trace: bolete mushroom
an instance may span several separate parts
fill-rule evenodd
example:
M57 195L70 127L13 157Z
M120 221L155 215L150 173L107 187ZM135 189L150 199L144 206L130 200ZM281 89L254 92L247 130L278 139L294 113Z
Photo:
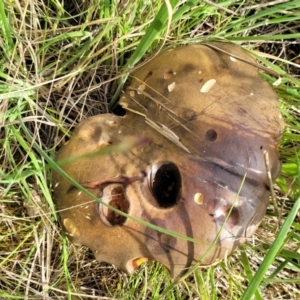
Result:
M252 236L264 216L270 195L270 179L267 169L274 180L280 169L278 146L284 126L279 110L277 96L268 83L259 76L254 60L240 47L233 44L215 42L210 44L184 46L164 52L153 59L136 72L120 102L127 114L123 117L110 114L98 115L85 120L76 128L70 141L60 149L56 158L57 162L69 157L82 157L62 167L68 174L102 201L98 202L76 188L58 172L53 172L54 200L64 228L73 242L90 247L99 261L109 262L129 272L142 262L148 259L159 261L169 269L172 276L176 277L201 258L202 265L209 265L223 259ZM118 144L136 138L146 138L151 140L125 152L111 153L101 156L82 156L108 146ZM105 203L134 217L179 234L193 238L195 242L157 231L134 219L121 215L105 205ZM265 163L265 152L269 158L268 169Z

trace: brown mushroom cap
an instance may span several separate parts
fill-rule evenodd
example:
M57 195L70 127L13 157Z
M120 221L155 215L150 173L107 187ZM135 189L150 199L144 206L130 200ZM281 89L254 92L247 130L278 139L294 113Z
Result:
M143 260L152 259L162 262L169 269L172 276L177 276L194 262L202 258L202 265L209 265L222 259L233 251L254 233L265 213L270 193L270 185L265 166L264 153L268 153L270 171L274 180L279 171L278 146L284 125L278 107L278 98L267 82L260 78L257 68L237 58L255 62L240 46L224 43L211 43L207 45L190 45L163 52L135 73L132 81L120 103L127 111L125 118L106 113L87 119L78 126L69 142L58 152L56 160L93 152L109 145L114 145L132 138L150 138L151 142L125 152L82 158L63 167L66 172L104 202L133 216L153 224L195 239L195 243L159 232L131 219L120 215L82 193L58 173L53 173L54 187L54 198L64 228L74 242L90 247L98 260L112 263L130 272ZM228 52L217 51L216 47Z

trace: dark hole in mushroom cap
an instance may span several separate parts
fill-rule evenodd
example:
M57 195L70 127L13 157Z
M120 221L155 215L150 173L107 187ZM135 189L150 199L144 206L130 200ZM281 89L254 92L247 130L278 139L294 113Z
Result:
M226 213L227 214L223 216L223 221L221 217L222 222L225 222L226 219L229 226L234 226L238 224L240 216L239 214L239 210L238 209L234 207L232 208L228 207ZM229 212L230 214L228 217Z
M148 176L148 185L152 194L157 202L158 206L162 208L168 208L173 206L177 204L181 197L181 189L182 185L180 172L178 168L174 163L168 161L164 161L155 164L150 168Z
M113 110L113 113L117 115L122 117L126 115L126 111L121 105L117 105Z
M125 190L123 186L119 184L113 184L108 186L103 189L102 201L119 210L127 214L129 210L129 202L126 198L125 194ZM126 217L114 211L105 205L100 203L100 216L103 222L107 225L111 226L118 225L122 225L126 221Z
M211 142L215 141L217 138L217 132L213 129L211 129L207 131L205 135L206 140L210 141Z

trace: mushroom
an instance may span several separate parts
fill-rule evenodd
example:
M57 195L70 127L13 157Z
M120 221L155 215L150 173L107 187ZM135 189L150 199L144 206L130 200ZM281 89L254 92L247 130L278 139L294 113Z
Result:
M284 125L280 113L276 94L268 83L259 76L254 60L239 46L227 43L216 42L200 45L188 45L165 51L146 64L133 75L133 79L120 100L120 104L127 112L123 117L112 114L97 115L81 122L74 132L71 140L58 151L56 162L71 157L79 157L70 163L62 165L64 171L101 201L97 201L77 188L58 172L53 171L54 199L64 229L74 243L85 245L92 249L97 260L109 262L130 272L147 259L161 262L169 269L171 276L176 277L188 269L191 265L200 260L202 265L209 265L219 261L231 253L253 235L264 215L269 201L271 181L275 179L280 169L278 147ZM88 155L108 146L144 137L147 142L123 152L111 152L105 155ZM147 222L169 231L178 233L180 238L157 230L136 219ZM267 171L264 157L267 152L269 159ZM112 207L129 215L118 214ZM186 236L195 240L185 239L181 236Z

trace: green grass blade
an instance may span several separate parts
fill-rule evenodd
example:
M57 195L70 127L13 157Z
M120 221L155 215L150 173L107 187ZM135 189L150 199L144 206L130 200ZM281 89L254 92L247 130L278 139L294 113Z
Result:
M295 218L300 208L300 196L296 201L287 218L282 226L280 231L277 236L276 239L268 252L263 262L249 284L249 285L242 297L241 300L249 300L255 293L262 281L268 269L276 257L277 254L281 249L284 244L284 242L289 230L292 225Z
M117 102L117 100L125 83L128 77L128 74L127 72L129 72L136 63L140 61L140 60L152 44L155 39L160 32L165 28L165 24L168 18L168 10L166 5L163 5L157 14L155 18L146 32L135 51L128 61L124 68L124 72L127 73L122 77L118 87L112 99L110 104L110 108L114 108ZM172 8L180 1L176 0L170 0L170 5L171 3Z
M252 272L250 263L248 258L246 252L242 250L241 252L241 256L245 272L246 276L247 277L249 282L251 281L253 277L253 273ZM261 300L263 299L260 294L258 290L256 290L255 293L256 300Z
M2 31L3 37L6 42L6 49L9 54L12 50L13 52L14 44L12 37L12 30L9 24L9 22L4 8L4 4L3 0L0 0L0 30Z
M300 37L300 33L294 33L292 34L273 35L262 35L254 37L253 36L249 37L250 36L242 37L227 37L228 40L233 41L245 42L250 41L273 41L280 40L285 39L283 40L294 39L299 39Z

